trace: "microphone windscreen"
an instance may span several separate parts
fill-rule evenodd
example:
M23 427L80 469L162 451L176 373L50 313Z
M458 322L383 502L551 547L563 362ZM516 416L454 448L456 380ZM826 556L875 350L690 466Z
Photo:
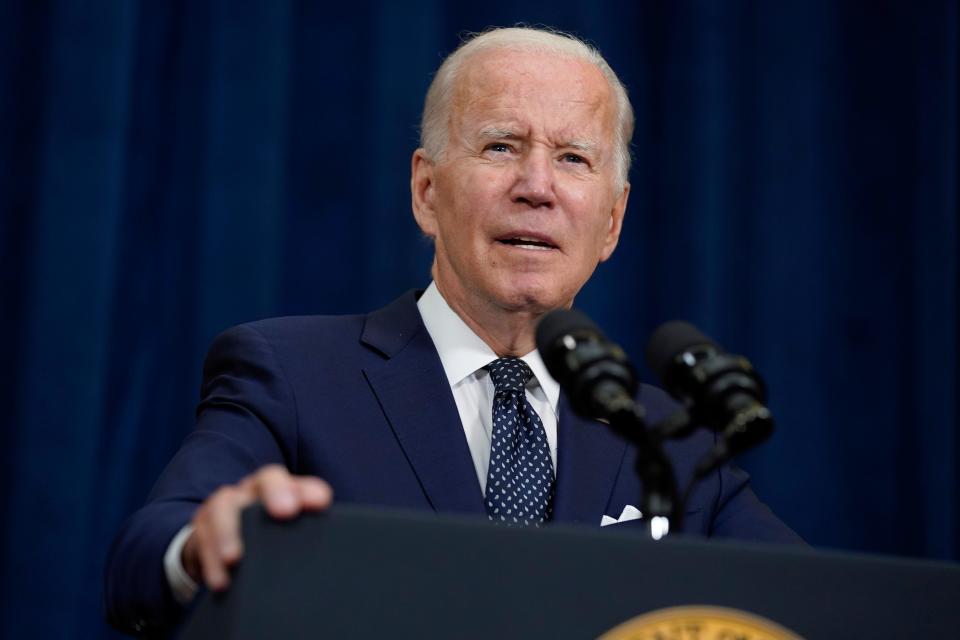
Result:
M716 345L713 341L688 322L676 320L664 323L654 331L648 343L646 351L646 361L651 370L662 380L670 364L676 356L693 347L700 345Z
M536 345L542 358L547 359L549 352L563 335L574 333L591 332L602 338L603 334L597 325L584 313L576 309L557 309L544 315L539 322L536 332Z

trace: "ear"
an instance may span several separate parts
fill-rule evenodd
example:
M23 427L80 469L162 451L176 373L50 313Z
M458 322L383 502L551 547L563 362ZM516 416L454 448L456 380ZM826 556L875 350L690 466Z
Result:
M600 255L600 262L606 261L612 254L618 243L630 190L630 183L625 183L622 191L616 200L611 211L610 224Z
M433 206L434 182L434 171L435 167L433 161L428 158L423 148L418 148L413 154L411 162L411 185L412 207L415 219L422 232L431 238L435 238L437 234L436 212Z

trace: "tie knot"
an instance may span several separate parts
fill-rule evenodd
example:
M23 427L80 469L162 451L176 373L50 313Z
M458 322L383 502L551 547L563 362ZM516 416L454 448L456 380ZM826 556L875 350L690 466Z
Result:
M529 367L523 360L513 357L499 358L484 367L488 370L497 393L504 391L522 391L533 374Z

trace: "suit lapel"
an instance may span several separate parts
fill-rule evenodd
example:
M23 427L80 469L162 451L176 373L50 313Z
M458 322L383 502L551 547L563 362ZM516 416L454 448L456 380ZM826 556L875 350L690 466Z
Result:
M361 340L385 357L382 363L364 368L364 373L415 473L431 506L438 512L485 514L482 495L457 409L437 352L423 324L416 306L416 292L411 291L390 305L369 315ZM558 409L558 455L557 488L553 513L554 521L598 525L610 498L624 458L627 443L618 437L604 424L577 416L570 407L565 395L561 393Z
M598 526L608 503L623 462L627 443L615 435L609 427L595 420L585 419L575 414L570 407L565 394L561 393L558 411L558 458L557 487L553 517L556 522L572 522Z
M480 487L457 409L437 352L421 321L412 292L391 305L369 316L364 330L363 341L381 352L386 358L381 364L364 368L364 374L378 400L432 507L438 512L485 513Z

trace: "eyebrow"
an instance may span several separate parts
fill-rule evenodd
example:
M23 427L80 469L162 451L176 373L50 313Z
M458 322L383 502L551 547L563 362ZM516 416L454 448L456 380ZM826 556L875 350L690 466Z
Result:
M481 130L479 134L482 139L519 139L521 136L511 129L504 129L493 127L489 127ZM581 140L576 139L566 141L557 146L560 148L569 148L586 153L595 151L597 147L595 143L587 140Z
M592 152L596 149L596 145L590 141L582 140L569 140L560 146L564 148L570 148L587 153Z
M516 139L520 137L512 130L493 127L481 129L479 134L481 138L488 139Z

